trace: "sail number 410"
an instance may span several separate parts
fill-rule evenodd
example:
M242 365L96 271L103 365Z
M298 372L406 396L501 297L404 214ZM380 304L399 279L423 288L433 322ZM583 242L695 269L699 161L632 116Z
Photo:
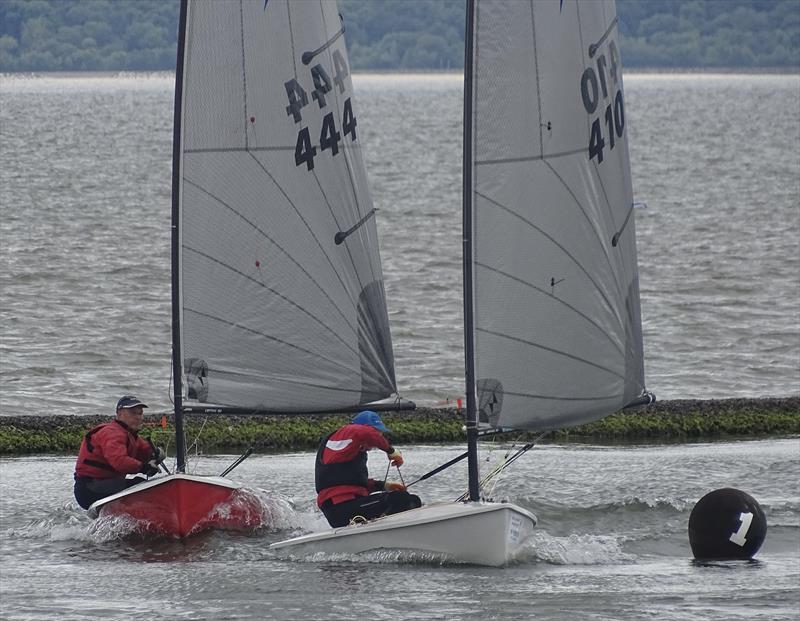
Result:
M597 158L597 164L602 163L604 150L607 144L609 149L614 149L616 140L623 135L625 122L623 97L619 75L618 55L614 41L610 41L608 48L610 61L606 60L605 54L598 54L595 66L587 67L581 77L581 95L585 109L589 115L594 115L598 110L601 100L609 100L609 95L613 94L613 100L606 107L602 114L592 120L588 148L589 160Z

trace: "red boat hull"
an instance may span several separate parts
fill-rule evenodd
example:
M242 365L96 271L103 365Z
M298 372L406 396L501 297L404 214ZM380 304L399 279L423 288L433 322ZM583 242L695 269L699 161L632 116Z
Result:
M100 516L124 515L139 521L144 532L181 538L209 529L248 531L260 526L263 520L261 505L256 497L242 490L240 485L219 477L208 477L180 474L173 474L139 484L93 504L89 511Z

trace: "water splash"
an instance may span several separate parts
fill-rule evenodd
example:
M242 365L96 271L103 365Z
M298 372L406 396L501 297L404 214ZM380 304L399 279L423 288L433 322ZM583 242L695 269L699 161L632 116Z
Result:
M609 536L572 534L566 537L555 537L544 531L537 531L532 534L517 558L518 562L533 561L539 561L559 565L600 565L619 564L633 561L635 557L623 552L620 539Z
M385 548L355 553L329 552L312 551L304 552L275 551L276 556L284 560L307 563L364 564L399 564L406 565L439 566L455 565L462 564L445 554L416 550L394 549Z

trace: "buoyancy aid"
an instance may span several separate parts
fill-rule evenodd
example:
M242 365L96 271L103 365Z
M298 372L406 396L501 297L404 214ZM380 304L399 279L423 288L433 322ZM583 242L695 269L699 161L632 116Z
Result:
M81 445L76 463L75 476L100 479L123 476L126 474L138 472L143 462L147 461L152 450L148 443L121 421L116 420L96 426L86 433Z
M318 493L325 489L336 486L349 485L363 487L368 487L369 476L367 464L367 452L361 451L352 461L325 464L323 460L323 455L328 441L333 434L333 432L321 440L317 453L315 468L315 488Z

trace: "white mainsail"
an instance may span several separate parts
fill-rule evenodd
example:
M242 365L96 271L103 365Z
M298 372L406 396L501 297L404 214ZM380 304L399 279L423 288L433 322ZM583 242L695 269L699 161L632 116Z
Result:
M590 421L619 410L645 392L633 201L616 11L613 0L532 0L526 1L476 0L472 81L471 147L472 305L474 312L474 365L481 419L497 427L528 429L562 427Z
M181 375L187 388L187 404L202 403L269 411L300 412L346 408L387 397L396 391L392 350L374 214L363 163L343 26L334 1L231 0L188 2L177 122L181 139L176 141L177 239L174 261Z

